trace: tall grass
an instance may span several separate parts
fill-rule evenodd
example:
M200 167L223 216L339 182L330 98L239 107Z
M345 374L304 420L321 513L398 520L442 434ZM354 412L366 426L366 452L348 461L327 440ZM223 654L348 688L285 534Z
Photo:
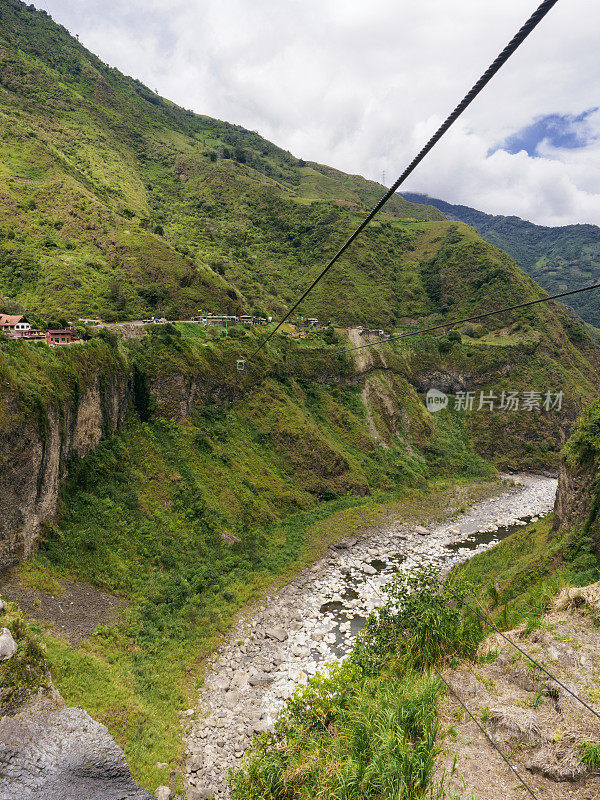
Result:
M589 769L596 770L600 767L600 743L596 742L583 741L580 745L580 759L581 763L585 764Z
M579 526L563 530L553 530L553 514L544 519L521 528L490 550L475 556L455 569L454 574L456 578L469 583L478 597L479 602L501 627L509 629L525 622L530 630L538 625L541 618L550 608L553 600L565 585L580 586L595 582L600 576L600 565L593 539Z
M330 697L326 716L322 714L321 698L314 696L309 689L299 693L289 706L275 735L262 737L247 762L245 770L232 777L231 789L234 800L268 800L285 797L305 800L319 796L340 800L365 800L385 797L391 800L416 800L428 796L437 750L435 743L437 731L436 707L441 691L440 681L429 676L412 673L356 682L354 668L337 671L333 680L336 690Z
M424 670L434 664L441 665L456 658L468 658L473 656L482 637L482 624L475 615L466 612L453 601L455 594L468 594L468 587L463 584L448 588L440 582L438 571L431 567L415 569L395 579L386 589L388 601L370 616L365 630L359 635L351 657L367 674L377 674L392 657L404 668Z

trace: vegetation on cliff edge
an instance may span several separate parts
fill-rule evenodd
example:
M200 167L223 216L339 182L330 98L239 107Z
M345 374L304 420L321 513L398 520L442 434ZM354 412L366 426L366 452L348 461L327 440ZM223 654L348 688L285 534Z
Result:
M66 405L77 396L77 375L87 367L86 355L104 354L108 372L117 367L138 383L126 425L82 460L72 462L62 492L58 519L45 525L39 552L22 575L43 589L66 578L85 581L126 599L129 604L121 624L100 629L77 649L50 635L46 642L54 679L68 702L81 704L110 730L124 748L136 777L151 788L166 778L156 762L177 763L182 743L178 715L201 672L200 663L229 624L235 611L265 586L308 563L352 526L360 528L377 505L404 497L409 508L425 493L429 479L462 471L472 476L490 476L494 471L473 453L460 420L454 430L461 442L445 449L445 420L433 421L403 374L392 376L398 403L408 416L395 418L379 412L376 423L388 444L384 447L372 439L353 366L336 344L327 344L321 332L299 343L283 339L265 351L249 373L240 377L234 366L236 355L256 343L252 335L219 340L174 335L166 330L132 343L93 341L54 352L19 342L0 346L14 395L22 398L25 416L30 398L34 422L40 410L33 380L47 358L47 392L39 401ZM198 392L189 417L183 409L194 381ZM427 442L439 439L435 459L428 460Z

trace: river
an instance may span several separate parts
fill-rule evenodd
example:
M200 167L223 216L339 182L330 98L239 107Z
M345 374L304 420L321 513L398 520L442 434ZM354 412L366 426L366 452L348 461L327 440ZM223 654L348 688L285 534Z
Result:
M444 571L495 544L521 526L552 511L557 483L555 478L529 474L507 476L516 484L500 488L496 495L475 503L463 513L442 523L430 525L392 525L367 537L351 537L330 548L326 556L276 593L269 593L252 612L241 617L223 647L217 652L203 684L198 708L185 713L194 716L187 743L187 777L191 798L227 798L227 770L237 767L254 734L271 729L277 712L299 684L303 684L326 663L344 656L351 649L355 635L361 630L370 611L382 603L382 590L395 572L430 563Z

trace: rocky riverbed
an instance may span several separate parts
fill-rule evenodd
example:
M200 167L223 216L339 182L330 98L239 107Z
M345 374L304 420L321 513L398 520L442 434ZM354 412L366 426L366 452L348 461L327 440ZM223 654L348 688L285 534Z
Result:
M370 611L382 603L382 590L396 571L432 563L444 570L490 547L515 529L552 511L557 481L550 477L523 474L511 477L517 485L507 486L498 495L473 504L466 512L439 525L396 525L366 537L351 537L330 548L326 556L282 589L265 597L251 615L239 620L227 642L216 655L204 682L198 709L185 712L195 717L187 743L188 799L227 798L227 771L237 767L254 734L271 729L278 711L299 684L303 684L326 663L343 657L351 649L355 635L361 630Z

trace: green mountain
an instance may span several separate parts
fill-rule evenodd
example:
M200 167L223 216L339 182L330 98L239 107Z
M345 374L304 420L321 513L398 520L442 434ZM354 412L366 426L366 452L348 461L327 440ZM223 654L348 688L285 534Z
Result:
M384 189L378 184L294 157L253 132L181 109L99 60L45 14L14 0L0 0L0 196L0 292L6 308L17 307L51 317L101 314L105 319L147 316L153 312L181 318L202 309L234 311L243 308L278 314L296 296ZM451 320L501 305L540 297L541 288L504 252L480 237L470 226L448 220L433 206L411 203L398 195L377 221L372 223L300 309L345 327L359 323L408 330L424 321ZM453 392L473 388L502 389L549 389L559 375L568 407L562 420L511 418L475 416L468 424L479 449L502 464L524 455L519 440L530 437L530 462L553 461L561 435L586 399L596 395L598 351L584 331L556 306L541 306L459 329L465 346L460 349L448 340L408 340L406 378L422 392L433 386ZM503 435L503 452L498 452L498 424Z
M0 296L45 315L103 315L108 318L142 316L157 312L183 317L202 307L233 311L242 307L279 312L353 225L358 214L380 197L385 188L373 182L297 158L244 128L185 111L100 61L44 13L14 0L0 1ZM383 262L375 272L381 298L393 289L393 251L407 239L401 231L379 225L369 235ZM400 219L443 219L437 210L413 206L398 196L381 219L390 226ZM347 257L344 268L354 279L363 270L360 249ZM362 297L347 298L351 311L361 316ZM362 317L376 323L372 309ZM385 321L389 322L393 309L388 309Z
M581 287L600 280L600 227L590 224L582 224L554 227L539 226L515 216L491 215L463 205L456 205L422 194L403 192L402 196L411 202L435 207L442 211L448 219L462 221L474 227L483 238L504 250L550 294ZM571 307L586 321L595 326L600 326L600 308L597 295L593 293L566 299L565 304Z
M201 308L220 310L252 309L277 315L301 291L384 189L376 183L294 157L253 132L181 109L97 59L46 14L15 0L0 0L0 194L0 293L6 305L52 317L101 314L105 319L141 317L154 313L183 318ZM540 297L540 287L504 252L483 239L469 226L447 220L437 207L410 203L398 194L378 220L372 223L306 301L300 312L347 326L359 324L409 330L424 320L435 322ZM523 458L522 439L529 439L530 463L552 463L562 434L586 399L596 395L598 351L583 330L556 306L541 306L459 329L465 345L462 349L445 340L408 340L406 377L423 392L433 385L454 392L466 389L545 389L559 378L567 399L564 419L473 415L468 426L480 450L504 465Z
M0 0L0 293L6 308L19 307L46 317L101 316L108 320L161 314L183 318L202 308L218 311L252 310L278 315L301 290L385 189L377 183L297 158L251 131L184 110L100 61L46 14L15 0ZM361 323L388 328L422 314L457 310L432 298L427 262L446 239L451 227L434 205L412 204L398 194L300 310L345 325ZM498 262L516 288L524 285L513 264L493 248L483 249L461 228L461 237L478 251L472 268L487 260ZM590 239L589 226L574 226ZM523 262L521 251L513 252L507 242L506 249ZM459 271L456 295L463 296ZM579 283L589 279L582 268ZM539 257L528 252L527 264Z

